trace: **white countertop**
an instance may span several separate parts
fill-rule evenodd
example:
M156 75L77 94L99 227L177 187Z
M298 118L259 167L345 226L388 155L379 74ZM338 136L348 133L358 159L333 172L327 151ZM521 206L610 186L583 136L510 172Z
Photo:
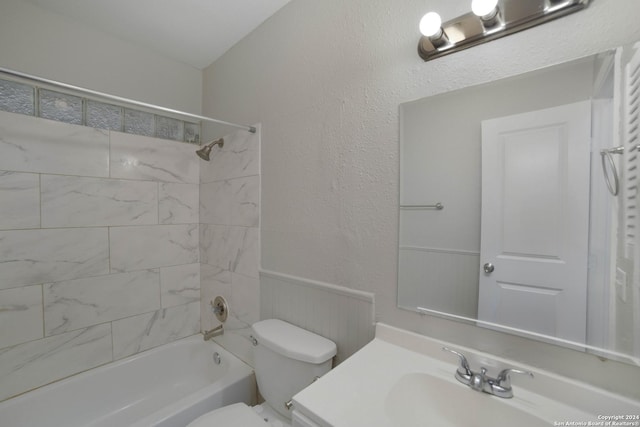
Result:
M521 411L525 418L529 415L544 423L575 421L599 421L598 416L621 414L640 414L640 403L570 380L540 371L535 371L535 378L513 376L514 399L504 399L474 391L454 378L458 357L440 350L446 343L378 323L375 339L330 372L294 397L294 408L320 426L351 427L392 427L426 425L444 427L443 422L452 425L463 425L463 421L452 419L451 414L458 414L454 405L461 405L459 413L465 413L464 406L475 406L482 419L481 406L488 405L497 418L501 407L515 415ZM405 395L400 402L395 395L399 387L409 383L402 380L426 373L425 378L434 378L433 383L444 387L442 391L455 396L443 406L438 389L437 399L418 399L413 393ZM453 346L469 357L472 370L479 371L478 359L489 369L488 375L495 376L503 367L531 368L502 360L489 360L488 355ZM497 425L494 421L478 419L478 425ZM421 422L415 421L419 414ZM444 408L450 402L451 408Z

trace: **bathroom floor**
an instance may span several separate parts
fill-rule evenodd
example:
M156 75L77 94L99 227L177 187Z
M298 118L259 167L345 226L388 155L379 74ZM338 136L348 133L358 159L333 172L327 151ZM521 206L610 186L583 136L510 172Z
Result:
M283 417L270 407L266 405L257 405L251 408L266 421L269 427L291 427L291 422Z

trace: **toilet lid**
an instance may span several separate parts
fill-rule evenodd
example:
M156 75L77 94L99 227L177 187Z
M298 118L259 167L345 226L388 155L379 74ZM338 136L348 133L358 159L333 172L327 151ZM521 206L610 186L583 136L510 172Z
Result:
M263 427L267 426L266 422L248 406L243 403L237 403L214 410L203 415L191 422L187 427L218 427L222 426L227 427Z

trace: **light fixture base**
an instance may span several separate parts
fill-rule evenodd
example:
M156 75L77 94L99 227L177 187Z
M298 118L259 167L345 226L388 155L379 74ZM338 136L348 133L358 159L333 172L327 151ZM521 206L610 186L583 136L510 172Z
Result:
M500 19L497 25L489 26L483 23L482 19L471 12L444 23L442 27L448 39L448 43L437 46L427 37L421 36L418 46L418 53L423 60L427 61L503 37L544 23L581 10L588 6L590 0L499 0L497 7Z

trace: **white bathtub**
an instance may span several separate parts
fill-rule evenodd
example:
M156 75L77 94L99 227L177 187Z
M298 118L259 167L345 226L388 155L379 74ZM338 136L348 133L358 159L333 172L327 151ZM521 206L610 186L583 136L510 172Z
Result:
M162 346L46 386L0 403L0 426L5 427L38 427L42 426L63 427L182 427L205 412L236 402L255 403L255 379L252 369L234 356L213 342L204 342L200 334ZM221 361L220 365L214 364L214 352L219 353Z

